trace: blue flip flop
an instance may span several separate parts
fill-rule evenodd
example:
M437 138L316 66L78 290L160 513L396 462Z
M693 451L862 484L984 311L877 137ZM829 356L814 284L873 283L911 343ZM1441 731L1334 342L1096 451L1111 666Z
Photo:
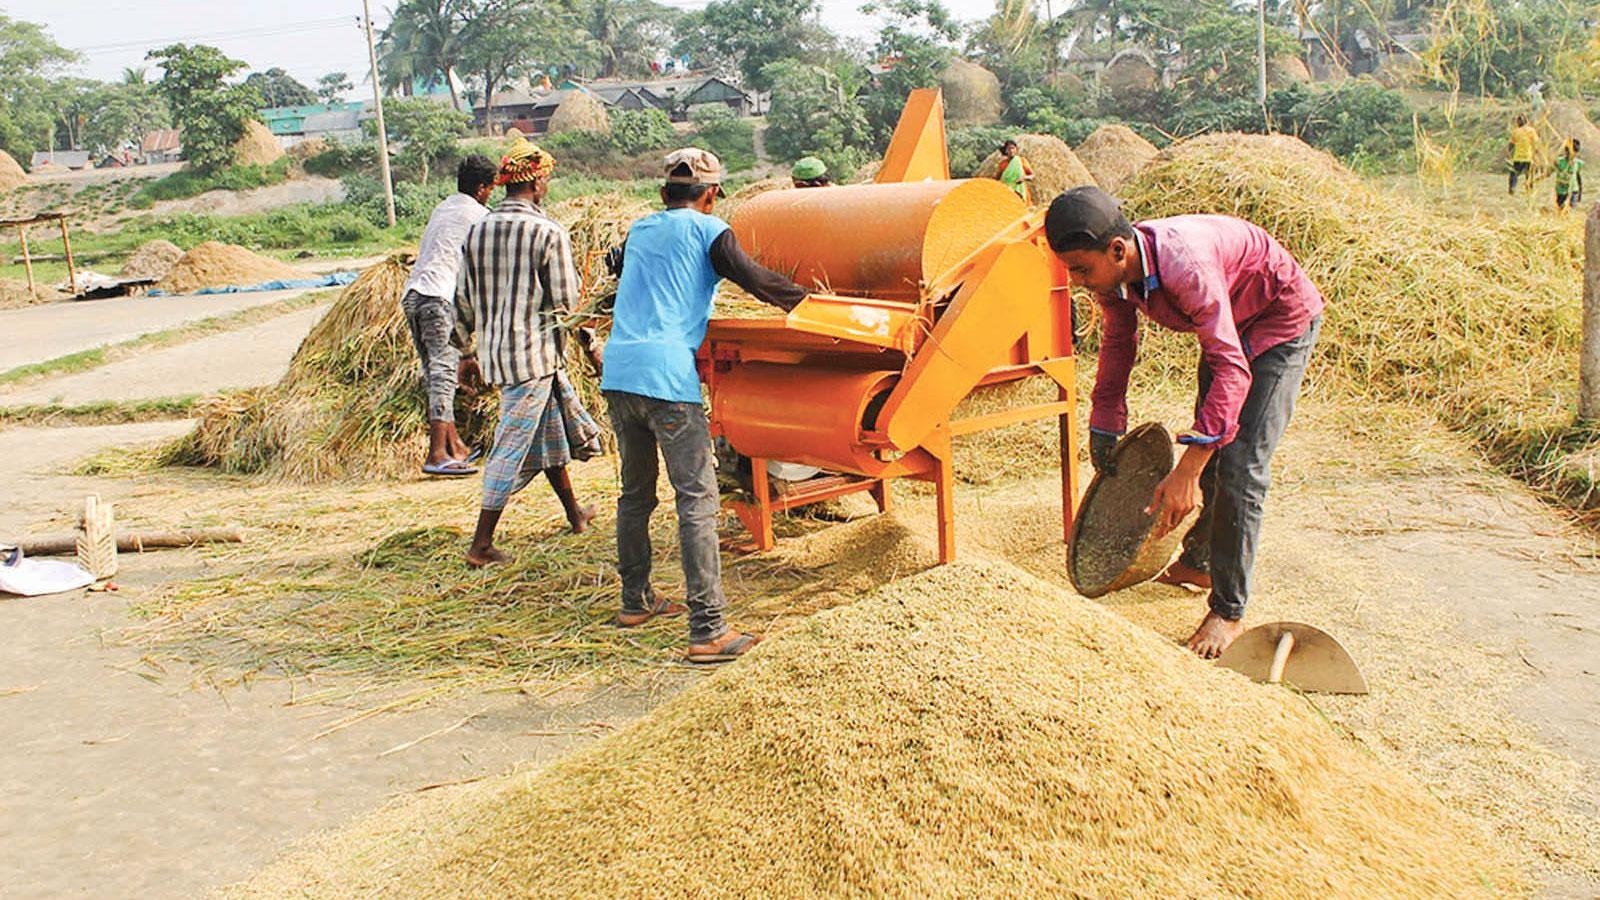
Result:
M483 456L483 451L481 447L471 450L463 462L471 464L478 462Z
M450 460L437 464L425 464L422 468L423 474L444 477L461 477L475 475L479 470L465 461L457 460Z

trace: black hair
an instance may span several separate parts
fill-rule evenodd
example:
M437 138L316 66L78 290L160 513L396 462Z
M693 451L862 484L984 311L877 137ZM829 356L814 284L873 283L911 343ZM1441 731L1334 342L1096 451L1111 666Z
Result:
M1051 248L1055 253L1088 250L1097 252L1106 250L1114 238L1121 237L1130 241L1135 237L1133 227L1126 217L1119 212L1102 234L1097 235L1082 227L1082 222L1076 220L1075 210L1065 194L1056 197L1047 211L1045 222L1046 237Z
M1008 147L1016 146L1020 148L1017 141L1014 139L1005 139L1000 145L1000 150L1003 152Z
M475 194L483 187L494 183L497 173L497 165L484 154L471 154L460 161L457 170L457 186L459 192L471 195Z
M665 199L669 203L691 203L698 202L708 190L714 189L713 185L702 183L698 184L667 182L664 186Z
M1575 154L1580 151L1581 145L1580 138L1574 137L1570 139L1571 148Z

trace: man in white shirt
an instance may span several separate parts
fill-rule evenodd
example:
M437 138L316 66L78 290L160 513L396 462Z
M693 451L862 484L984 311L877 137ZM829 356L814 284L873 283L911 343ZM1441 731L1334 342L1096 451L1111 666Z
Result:
M454 400L460 375L461 353L451 342L455 320L454 301L464 242L470 229L488 214L487 201L494 187L498 166L487 157L476 153L460 161L457 174L458 192L441 202L432 213L421 238L417 259L404 290L402 305L421 362L427 395L426 410L429 423L429 451L422 470L428 475L465 476L477 473L468 457L472 452L457 433L454 415Z

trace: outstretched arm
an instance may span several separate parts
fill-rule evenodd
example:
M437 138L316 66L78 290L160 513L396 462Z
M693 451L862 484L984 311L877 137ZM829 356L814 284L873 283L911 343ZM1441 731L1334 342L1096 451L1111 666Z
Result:
M808 295L805 289L788 278L758 264L745 253L730 228L717 237L710 248L710 258L714 269L718 275L738 285L760 300L787 311L794 309Z

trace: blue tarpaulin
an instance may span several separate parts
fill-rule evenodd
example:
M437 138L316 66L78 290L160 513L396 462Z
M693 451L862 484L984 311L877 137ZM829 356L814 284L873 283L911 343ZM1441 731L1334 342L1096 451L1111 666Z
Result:
M196 295L227 294L237 293L320 288L348 285L355 280L359 273L351 271L344 271L317 277L271 281L245 286L230 286L206 288L191 292ZM151 290L146 295L151 297L172 296L172 292L157 290Z

